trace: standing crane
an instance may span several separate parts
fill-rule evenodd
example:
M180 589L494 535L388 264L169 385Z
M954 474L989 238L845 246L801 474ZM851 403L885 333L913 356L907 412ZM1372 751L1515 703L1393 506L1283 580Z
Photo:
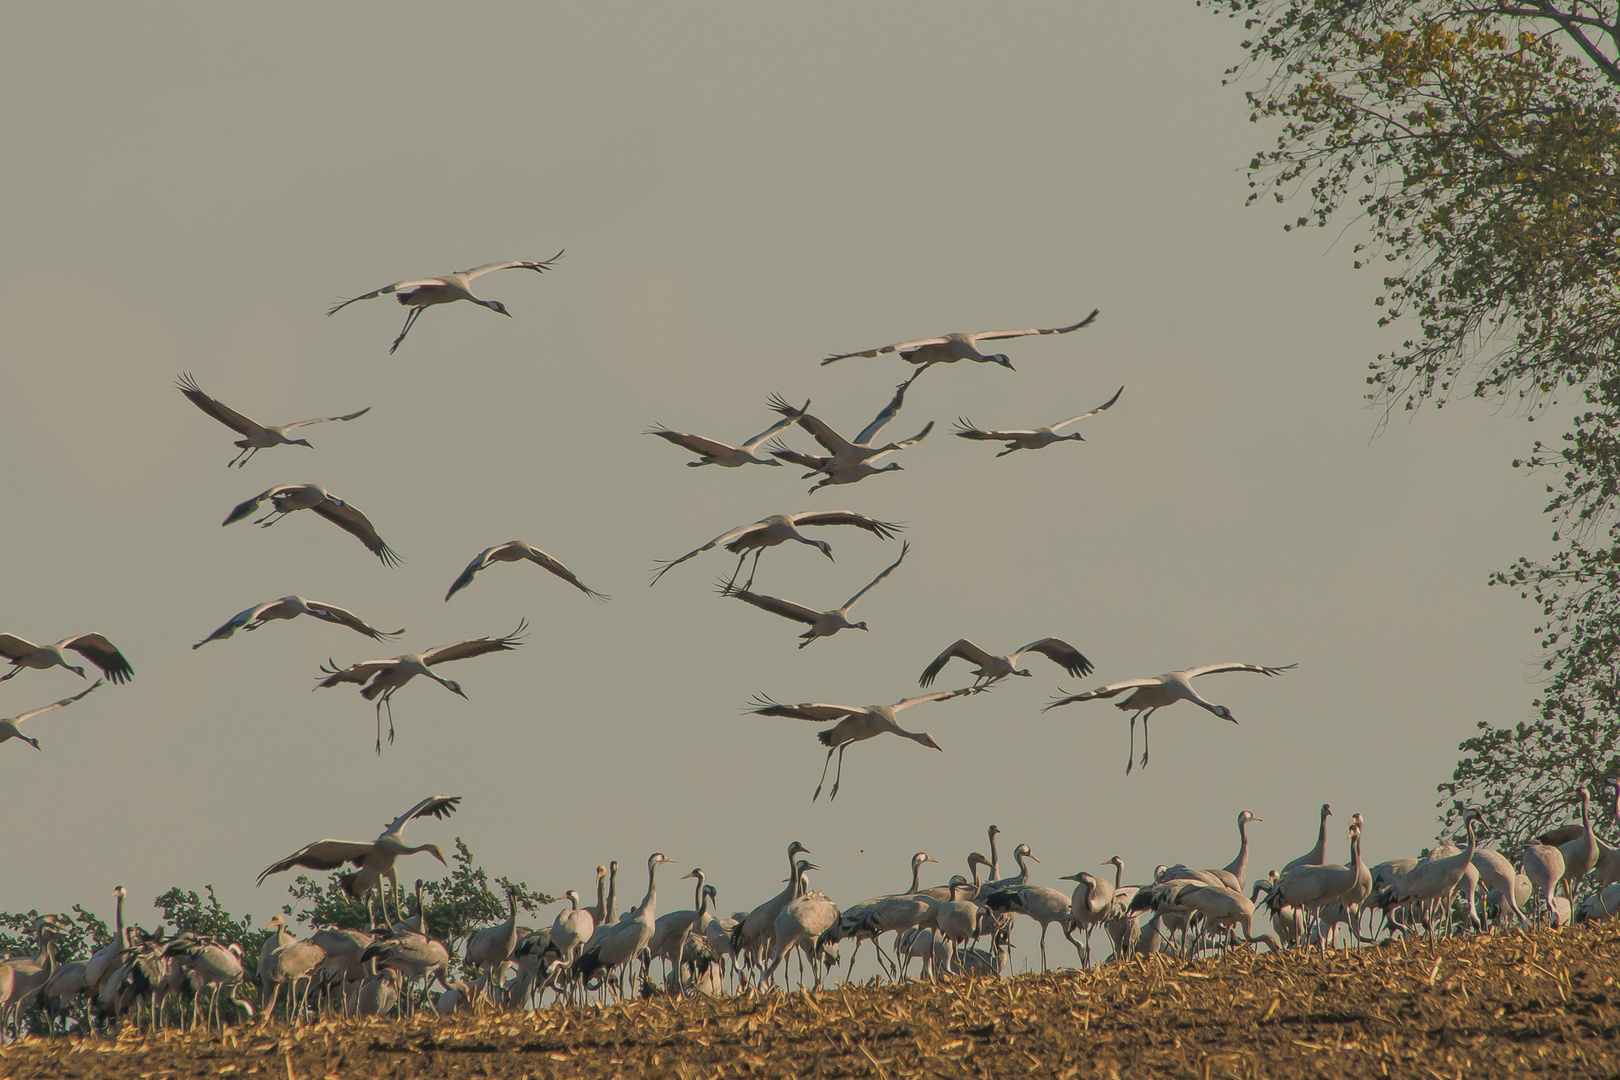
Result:
M471 292L471 282L480 276L499 270L518 268L543 273L564 255L562 250L546 261L511 261L492 263L439 277L401 280L368 293L339 302L326 313L329 317L352 303L387 295L395 295L400 304L412 308L402 329L390 347L390 356L396 351L423 310L430 306L465 300L510 317L510 313L500 301L482 299Z
M1144 733L1144 751L1141 762L1145 767L1149 759L1147 722L1157 710L1183 700L1191 701L1220 718L1236 724L1236 719L1229 708L1207 700L1192 687L1191 680L1205 675L1233 672L1250 672L1273 676L1294 668L1297 664L1273 667L1244 663L1218 663L1162 674L1157 676L1121 681L1078 694L1058 698L1046 706L1043 711L1076 702L1112 698L1127 691L1135 691L1115 707L1131 712L1131 742L1127 762L1127 775L1131 772L1134 753L1134 734L1137 717L1142 717Z
M1319 835L1316 845L1311 851L1288 862L1283 869L1284 873L1302 865L1321 865L1325 863L1327 838L1326 827L1327 820L1332 814L1331 805L1323 803L1320 809Z
M646 946L652 935L656 918L656 871L658 866L675 861L656 851L648 859L649 886L642 902L625 920L598 928L573 966L573 974L583 982L598 972L610 973L615 969L632 961ZM608 980L603 977L604 992Z

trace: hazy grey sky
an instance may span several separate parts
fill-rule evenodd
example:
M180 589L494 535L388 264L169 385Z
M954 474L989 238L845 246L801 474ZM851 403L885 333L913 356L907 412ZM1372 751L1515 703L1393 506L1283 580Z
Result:
M992 821L1037 852L1042 883L1121 854L1134 880L1162 861L1225 865L1241 808L1256 812L1254 867L1263 872L1311 846L1318 804L1365 815L1370 859L1415 853L1434 833L1434 792L1475 723L1525 716L1537 667L1533 607L1485 584L1489 570L1545 546L1541 485L1507 467L1534 432L1477 402L1377 426L1361 399L1366 361L1401 337L1373 329L1375 277L1349 269L1354 232L1281 233L1295 207L1245 207L1244 163L1271 138L1220 80L1241 30L1189 5L167 5L11 5L0 40L5 126L0 438L6 469L0 628L43 642L97 629L125 648L136 678L30 724L45 750L0 746L0 909L109 907L113 884L129 886L137 920L166 887L216 885L227 907L268 918L291 876L254 888L257 870L319 836L369 840L385 820L432 792L466 796L454 819L411 826L413 843L464 836L487 868L559 894L611 857L636 870L652 849L708 871L728 912L771 894L790 838L814 850L822 887L845 904L902 885L909 854L924 848L956 872ZM1097 324L1069 336L1006 342L1018 371L958 363L918 381L893 432L939 424L893 474L807 496L797 469L688 470L678 449L640 433L653 422L732 440L765 428L773 391L858 430L908 371L894 357L817 366L822 355L941 332L1069 323L1097 307ZM912 556L858 611L872 626L797 650L794 625L713 594L732 558L707 553L647 588L650 569L738 523L821 506L906 522ZM1001 652L1050 633L1079 645L1098 672L1077 682L1035 656L1035 678L905 715L945 752L887 738L851 748L838 801L809 802L823 758L812 724L739 715L750 695L866 704L908 697L928 660L960 635ZM1184 704L1155 718L1152 764L1125 777L1126 717L1102 701L1040 714L1052 693L1224 659L1300 666L1282 679L1215 675L1201 688L1236 711L1237 728ZM521 650L453 665L469 701L419 679L396 697L397 743L373 755L373 710L349 687L310 693L319 668L510 630L525 616L532 630ZM427 311L396 356L386 354L405 312L386 299L323 315L332 302L397 280L565 249L557 272L481 278L513 319L463 304ZM855 530L828 530L837 564L798 546L766 553L755 588L816 605L837 605L899 552ZM238 500L287 482L320 482L362 509L406 562L390 570L330 524L301 513L268 531L218 524ZM231 436L172 389L183 370L216 397L267 423L373 408L228 472ZM305 619L189 649L238 609L296 591L408 632L396 648ZM957 415L997 428L1042 425L1098 404L1123 384L1120 403L1082 426L1087 441L1004 457L948 433ZM515 536L547 549L614 600L600 606L530 565L494 567L448 604L442 594L473 554ZM58 669L0 685L0 716L43 705L83 685ZM665 905L690 902L668 873Z

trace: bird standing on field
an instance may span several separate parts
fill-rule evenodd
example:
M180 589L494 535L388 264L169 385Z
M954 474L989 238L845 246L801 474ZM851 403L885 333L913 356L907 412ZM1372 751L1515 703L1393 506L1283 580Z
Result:
M555 256L543 262L515 261L492 263L440 277L399 281L371 292L342 301L326 312L329 316L358 301L394 294L400 304L410 307L411 311L400 333L389 348L390 355L396 351L423 310L430 306L466 300L511 317L501 301L485 300L473 294L470 287L472 281L485 274L503 269L518 268L544 273L564 254L561 250Z

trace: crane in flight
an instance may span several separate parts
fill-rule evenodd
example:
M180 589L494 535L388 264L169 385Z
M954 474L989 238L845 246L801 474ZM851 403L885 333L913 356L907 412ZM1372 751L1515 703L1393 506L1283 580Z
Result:
M391 712L391 696L418 675L426 676L464 699L466 695L458 683L439 676L430 669L435 665L517 648L527 628L525 619L512 634L502 637L487 637L450 643L418 654L403 654L394 658L363 661L341 669L331 660L320 668L325 677L318 682L317 688L329 688L344 683L361 684L361 695L365 700L377 702L377 754L381 749L380 720L383 707L387 706L390 719L389 743L394 742L394 728Z
M1095 666L1073 646L1057 638L1047 637L1031 643L1008 655L993 656L966 639L959 639L933 660L921 675L918 685L927 688L952 658L960 658L977 666L975 687L982 687L1010 676L1034 677L1032 671L1017 668L1018 659L1029 652L1037 652L1049 658L1074 677L1083 677L1090 674Z
M273 487L237 505L221 524L227 526L250 516L267 500L272 501L273 511L252 523L265 527L273 525L294 511L309 509L356 537L387 566L395 566L402 560L381 538L367 517L359 510L317 484L286 484Z
M445 595L446 602L456 593L471 584L478 573L495 562L514 562L526 559L535 563L578 589L593 599L604 602L610 597L592 590L582 583L576 575L561 562L540 549L522 540L513 540L486 549L473 559L453 583Z
M1134 754L1134 733L1137 717L1141 715L1144 731L1144 752L1141 763L1146 767L1148 760L1148 720L1156 710L1183 700L1189 701L1234 724L1238 723L1228 707L1216 704L1203 697L1191 684L1192 679L1211 674L1234 672L1258 673L1270 677L1295 668L1297 664L1274 667L1235 662L1213 664L1162 674L1157 676L1120 681L1078 694L1060 697L1046 706L1043 711L1077 702L1112 698L1128 691L1134 691L1127 699L1115 703L1116 707L1131 713L1131 741L1127 762L1127 774L1131 773Z
M41 670L56 666L64 667L82 678L86 677L83 667L72 664L62 650L69 649L79 653L100 669L104 676L115 684L129 682L134 670L119 650L100 633L79 634L48 645L37 645L16 635L0 633L0 657L10 661L12 667L0 680L9 680L26 668Z
M817 733L819 741L829 748L823 771L812 801L818 800L834 752L838 752L839 764L828 798L835 799L840 784L843 753L851 743L873 738L884 733L891 733L937 750L942 750L929 733L908 731L898 726L895 714L918 704L943 701L980 692L972 687L904 699L893 704L859 707L822 703L781 704L762 694L756 694L744 714L793 718L815 722L839 721L835 726Z
M81 699L103 685L104 680L99 679L87 689L75 695L11 718L0 718L0 743L16 738L20 739L39 750L40 745L38 740L22 733L18 725L41 714L65 707Z
M717 546L723 545L728 552L739 555L739 561L730 579L733 583L750 551L756 557L748 580L743 587L749 589L762 550L792 540L819 549L830 561L834 561L830 544L822 540L809 538L800 531L800 526L820 526L849 525L864 529L883 539L889 539L903 526L884 522L846 510L832 511L810 511L787 515L773 515L750 525L740 526L721 534L703 545L676 559L661 562L650 584L656 584L663 574L675 566Z
M253 631L274 620L289 620L301 615L308 615L323 621L346 627L378 641L395 638L403 634L404 628L391 633L377 630L349 611L325 602L307 599L297 595L289 595L276 600L255 605L238 613L208 636L192 646L194 650L209 642L229 638L238 630Z
M952 363L964 359L998 364L1010 370L1015 370L1006 354L985 354L977 348L978 342L1038 335L1066 334L1090 325L1099 313L1097 308L1080 321L1065 327L1023 329L974 333L952 333L937 337L912 340L856 352L831 355L820 362L824 365L850 357L874 357L895 351L905 360L924 369L937 363Z
M313 446L305 438L290 438L287 433L296 429L321 422L350 421L370 411L370 407L345 415L321 417L278 426L260 424L203 392L191 374L185 372L177 382L177 388L204 413L245 437L234 441L240 452L227 464L227 468L239 463L243 468L259 450L281 445Z
M1061 429L1106 410L1118 400L1123 391L1123 386L1106 403L1091 410L1045 427L1025 430L992 430L980 429L964 418L959 418L956 435L964 439L1006 442L1006 448L996 454L998 458L1019 450L1038 450L1059 441L1084 441L1083 435L1078 432L1067 435L1057 434Z
M801 479L807 479L824 472L826 477L809 489L811 494L827 485L853 483L880 472L897 471L904 468L897 463L879 467L872 464L883 457L911 446L925 438L932 431L932 420L912 438L875 446L874 441L883 427L895 418L903 404L906 391L921 373L920 369L898 387L894 396L867 426L852 440L846 439L824 421L802 410L796 410L777 395L771 399L771 406L785 416L791 415L827 452L827 456L803 454L792 450L778 437L771 445L772 456L811 469Z
M471 281L493 271L516 268L526 269L544 273L564 254L562 250L546 261L511 261L492 263L439 277L403 280L338 303L327 312L329 316L356 302L386 295L395 295L399 303L412 308L402 329L391 346L390 355L396 351L423 310L430 306L466 300L510 317L510 313L500 301L482 299L471 292Z
M342 888L350 897L367 900L369 912L369 894L374 889L381 893L383 917L387 918L387 890L382 887L385 880L393 886L396 913L400 922L404 920L399 898L400 888L394 867L395 861L401 856L424 852L431 854L443 864L446 860L439 846L431 843L413 847L404 845L402 834L405 825L418 818L446 818L457 809L462 797L437 795L422 800L388 824L373 842L364 842L324 839L308 845L263 870L256 879L259 886L269 876L297 867L319 870L337 869L347 863L358 868L356 872L339 875Z
M868 627L865 621L852 622L847 618L854 605L868 592L881 582L901 564L909 550L909 541L905 541L898 559L836 610L820 611L788 600L735 588L731 582L720 582L720 591L723 596L731 596L761 609L808 625L809 629L800 635L802 639L799 649L804 648L818 638L831 636L840 630L856 628L866 631Z
M808 399L802 408L785 412L784 417L762 432L735 446L700 436L672 430L660 424L644 433L654 435L701 456L700 460L687 462L688 467L699 467L712 464L727 468L737 468L750 463L780 467L782 462L769 455L762 455L757 451L760 445L796 421L810 406ZM774 396L771 400L772 406L781 399Z

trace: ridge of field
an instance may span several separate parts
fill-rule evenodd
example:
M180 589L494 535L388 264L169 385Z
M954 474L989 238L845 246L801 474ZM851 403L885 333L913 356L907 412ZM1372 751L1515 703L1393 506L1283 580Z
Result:
M1554 1072L1568 1078L1620 1075L1620 925L1603 924L1567 931L1507 932L1427 943L1408 942L1319 954L1304 948L1267 956L1240 952L1188 964L1153 955L1092 969L927 983L845 985L812 992L749 994L734 998L661 998L597 1008L385 1020L326 1020L292 1028L278 1022L212 1032L124 1032L118 1039L32 1038L0 1050L0 1080L215 1076L287 1078L667 1076L690 1080L727 1076L869 1076L884 1080L922 1076L1205 1077L1504 1076Z

